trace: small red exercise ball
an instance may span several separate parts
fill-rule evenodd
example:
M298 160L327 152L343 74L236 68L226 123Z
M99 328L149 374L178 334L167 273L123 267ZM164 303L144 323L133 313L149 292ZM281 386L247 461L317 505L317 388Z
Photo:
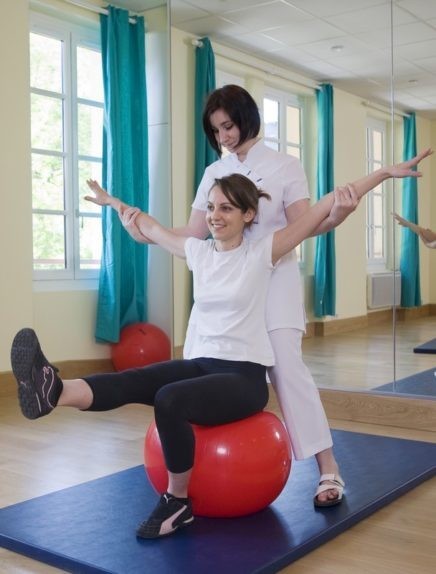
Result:
M149 364L171 359L171 345L170 340L163 330L150 323L139 322L126 326L121 330L119 342L112 345L111 350L111 357L115 370L120 371L131 368L144 366Z
M289 438L283 424L273 413L262 412L248 418L229 424L208 427L193 425L196 442L194 466L190 482L188 494L192 499L194 515L213 517L233 517L247 515L258 511L266 507L275 500L285 486L291 467L291 451ZM168 482L168 477L156 424L152 422L146 433L144 449L145 468L150 482L158 493L166 492Z

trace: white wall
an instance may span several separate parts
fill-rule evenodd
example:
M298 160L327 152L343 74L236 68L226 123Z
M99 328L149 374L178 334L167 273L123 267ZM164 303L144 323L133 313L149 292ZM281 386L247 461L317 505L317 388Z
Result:
M1 334L0 357L0 370L9 370L9 350L12 337L19 327L33 323L33 305L31 276L32 268L32 232L30 182L30 154L29 112L30 104L29 92L28 19L28 0L18 0L2 5L2 16L0 20L0 75L2 82L0 93L0 186L2 201L2 222L0 226L0 259L1 263L0 294L0 330Z
M194 142L193 138L194 112L193 82L195 71L194 48L185 34L172 27L171 32L171 121L172 143L172 180L173 202L173 227L182 227L187 223L194 194ZM174 343L176 347L183 344L190 307L191 293L189 275L184 261L174 258L173 266L174 278Z
M149 212L165 225L171 226L172 222L170 151L170 109L169 105L170 63L170 40L168 32L168 22L166 6L143 13L147 24L146 45L148 108L150 191L150 201ZM172 338L173 330L173 282L171 257L157 246L149 246L149 253L147 296L148 321L160 327Z

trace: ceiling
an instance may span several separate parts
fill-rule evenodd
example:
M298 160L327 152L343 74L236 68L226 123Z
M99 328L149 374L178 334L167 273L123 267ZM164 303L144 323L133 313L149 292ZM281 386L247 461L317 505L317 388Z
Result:
M436 120L436 0L352 0L351 0L171 0L171 25L199 37L208 36L211 40L290 69L318 82L330 82L335 86L375 103L391 105L391 79L393 70L395 106L402 111L415 111L425 117ZM140 12L150 0L119 0L114 3Z

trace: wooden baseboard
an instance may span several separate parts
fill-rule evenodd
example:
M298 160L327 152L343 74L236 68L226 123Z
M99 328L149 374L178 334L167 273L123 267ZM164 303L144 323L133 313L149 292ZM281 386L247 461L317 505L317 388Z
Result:
M92 360L83 360L77 361L71 360L67 361L57 362L56 366L59 370L61 377L68 379L80 378L88 374L99 373L114 372L114 367L112 361L109 359L94 359Z
M371 326L388 322L392 322L392 309L381 309L383 310L372 311L368 312L367 316L368 322L368 326Z
M436 400L430 399L415 398L410 396L405 397L393 394L389 394L328 389L320 389L320 393L323 404L329 419L345 420L355 422L359 422L436 432Z
M303 338L310 338L316 336L316 326L315 322L310 322L306 324L306 330L303 336Z
M316 321L308 324L309 328L308 327L309 336L325 336L338 334L362 329L372 325L378 324L392 320L392 309L383 309L381 310L373 311L369 312L365 315L352 317L343 319L334 319L327 321Z
M73 360L56 362L56 366L59 370L60 376L65 379L71 379L80 378L86 375L94 373L114 372L114 368L111 359L94 359L92 360ZM3 389L8 395L13 388L15 393L16 384L12 372L0 372L0 397Z
M386 322L392 321L392 308L370 311L365 315L342 319L334 319L327 321L316 321L307 324L306 337L333 335L357 330ZM436 315L436 305L431 304L427 304L419 307L408 308L396 307L396 316L397 320L402 321L412 320L428 316Z
M403 321L412 320L432 315L431 310L432 305L428 304L417 307L405 308L401 307L397 308L396 312L396 316L399 321Z
M182 359L183 357L183 346L178 346L173 348L173 358L176 359Z
M360 316L343 319L336 319L329 321L321 322L315 322L315 336L325 336L357 330L368 327L368 318L366 314L365 316Z

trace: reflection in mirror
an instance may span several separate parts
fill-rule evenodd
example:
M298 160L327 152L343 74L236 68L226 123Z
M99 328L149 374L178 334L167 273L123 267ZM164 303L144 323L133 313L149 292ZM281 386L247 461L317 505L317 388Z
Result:
M351 181L391 160L393 153L391 104L391 3L353 2L342 12L336 3L296 0L292 5L275 2L266 4L259 1L209 2L206 10L203 2L175 0L171 2L173 103L181 113L172 113L173 140L190 142L183 151L177 144L177 157L173 156L174 200L181 203L174 211L178 226L186 223L192 198L192 179L185 166L192 165L193 145L186 134L192 133L192 93L194 61L193 41L206 35L211 39L215 54L218 85L233 83L242 85L252 94L263 114L265 142L270 146L296 156L302 161L313 197L316 189L316 91L321 83L331 83L334 87L335 183ZM299 256L308 322L303 348L305 360L318 384L323 387L369 390L392 381L394 376L392 324L392 270L395 266L392 241L393 227L389 215L392 210L392 185L386 183L384 188L378 188L336 232L336 311L333 317L317 318L312 310L315 240L308 240L300 247ZM176 271L176 308L175 345L182 347L186 314L190 293L186 276ZM377 276L372 290L368 289L369 278ZM396 118L396 122L401 132L401 120Z
M403 395L407 393L424 397L435 398L436 345L427 343L434 341L436 322L434 311L435 264L432 249L417 235L404 229L394 219L394 231L396 252L394 259L398 273L403 275L401 303L394 316L394 356L395 378L393 389L396 393ZM429 20L436 15L435 8L429 3L411 4L402 2L392 2L392 36L393 134L395 153L398 158L408 144L405 137L410 137L411 130L404 129L412 125L411 114L415 114L416 123L415 130L417 151L435 146L431 138L432 123L436 118L436 108L433 96L436 88L436 73L429 60L429 48L436 40L435 30L428 25ZM411 217L425 229L434 226L432 219L430 163L435 160L431 159L421 165L424 177L417 182L416 208L411 200L410 189L405 189L407 182L395 182L395 212ZM417 278L413 283L414 302L410 296L411 288L405 289L404 274ZM404 36L405 29L409 32L407 42Z

